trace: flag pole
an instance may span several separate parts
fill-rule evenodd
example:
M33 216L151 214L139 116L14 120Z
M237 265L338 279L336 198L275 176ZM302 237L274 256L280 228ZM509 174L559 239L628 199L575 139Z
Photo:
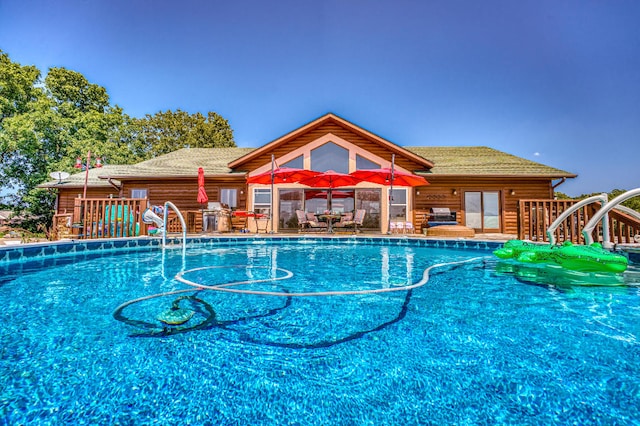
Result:
M89 150L87 154L87 158L85 167L86 169L85 174L85 178L83 192L83 199L86 199L87 188L88 184L88 177L90 165L91 151Z
M275 158L273 153L271 156L271 207L270 211L271 221L271 234L275 233L274 232L274 168Z
M388 229L387 234L391 234L391 209L393 202L393 198L392 194L393 192L394 170L395 154L392 154L391 167L390 185L389 190L389 194L388 199L389 197L388 208Z

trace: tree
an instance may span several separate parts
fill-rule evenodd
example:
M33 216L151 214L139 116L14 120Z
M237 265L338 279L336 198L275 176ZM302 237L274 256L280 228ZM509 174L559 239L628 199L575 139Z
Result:
M557 199L582 200L594 196L602 194L600 193L582 194L576 197L571 197L565 194L560 192L556 192L555 195ZM621 203L623 205L639 212L640 212L640 197L636 196ZM607 194L609 201L616 197L628 191L627 190L621 189L614 189Z
M36 85L40 78L40 71L34 66L23 66L12 62L7 54L0 50L0 131L2 128L2 124L5 119L27 111L29 104L37 99L42 92Z
M191 115L185 111L179 110L173 111L159 112L153 115L148 114L138 122L140 133L137 147L141 154L149 158L168 153L186 147L200 148L223 147L236 147L233 137L233 133L227 121L215 112L208 112L206 117L199 113Z
M24 67L11 61L4 52L0 57L0 104L2 108L2 120L0 124L0 185L11 190L10 200L15 210L39 221L50 222L53 212L54 196L47 191L38 189L37 185L50 179L49 174L53 171L74 171L75 157L84 156L89 149L96 154L109 154L124 164L137 161L126 144L119 137L126 127L129 120L120 107L109 105L109 98L104 88L90 83L79 73L61 68L51 68L45 80L41 81L39 71L31 66Z
M117 105L111 105L106 89L90 82L80 73L63 68L50 68L44 80L37 68L12 62L7 54L0 50L0 188L11 193L1 201L9 201L17 212L26 214L41 222L50 223L53 213L54 194L36 187L41 183L50 180L49 174L54 171L74 172L76 157L84 158L89 151L104 158L111 164L131 164L185 147L234 147L233 134L227 121L214 112L209 112L206 117L199 113L191 115L180 110L162 112L139 119L130 117Z

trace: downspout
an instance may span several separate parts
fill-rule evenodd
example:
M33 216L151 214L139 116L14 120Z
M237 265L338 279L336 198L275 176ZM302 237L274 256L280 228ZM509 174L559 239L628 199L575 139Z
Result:
M566 177L562 177L560 181L556 184L551 186L554 191L555 193L555 189L566 181Z
M110 185L120 192L122 189L122 187L114 183L112 178L108 178L107 180Z

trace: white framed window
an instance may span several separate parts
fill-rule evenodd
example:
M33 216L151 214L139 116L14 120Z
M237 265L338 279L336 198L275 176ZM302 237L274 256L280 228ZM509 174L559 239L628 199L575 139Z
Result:
M143 189L137 188L139 189L132 189L131 192L131 198L138 199L143 199L147 198L147 189Z
M407 188L394 188L392 192L391 219L392 221L396 220L407 221Z
M271 188L253 188L253 210L255 213L271 215Z
M235 189L224 189L224 188L220 190L220 202L227 205L232 209L237 207L237 190Z

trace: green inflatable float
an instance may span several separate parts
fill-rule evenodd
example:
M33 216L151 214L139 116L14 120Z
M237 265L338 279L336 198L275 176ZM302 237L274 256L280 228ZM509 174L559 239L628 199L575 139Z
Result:
M502 248L494 251L495 255L502 259L514 259L523 263L534 263L558 265L569 270L584 272L596 272L619 273L624 272L628 265L628 260L625 256L603 249L601 244L595 243L588 246L580 245L575 245L568 241L560 245L546 245L533 243L520 240L508 240Z

